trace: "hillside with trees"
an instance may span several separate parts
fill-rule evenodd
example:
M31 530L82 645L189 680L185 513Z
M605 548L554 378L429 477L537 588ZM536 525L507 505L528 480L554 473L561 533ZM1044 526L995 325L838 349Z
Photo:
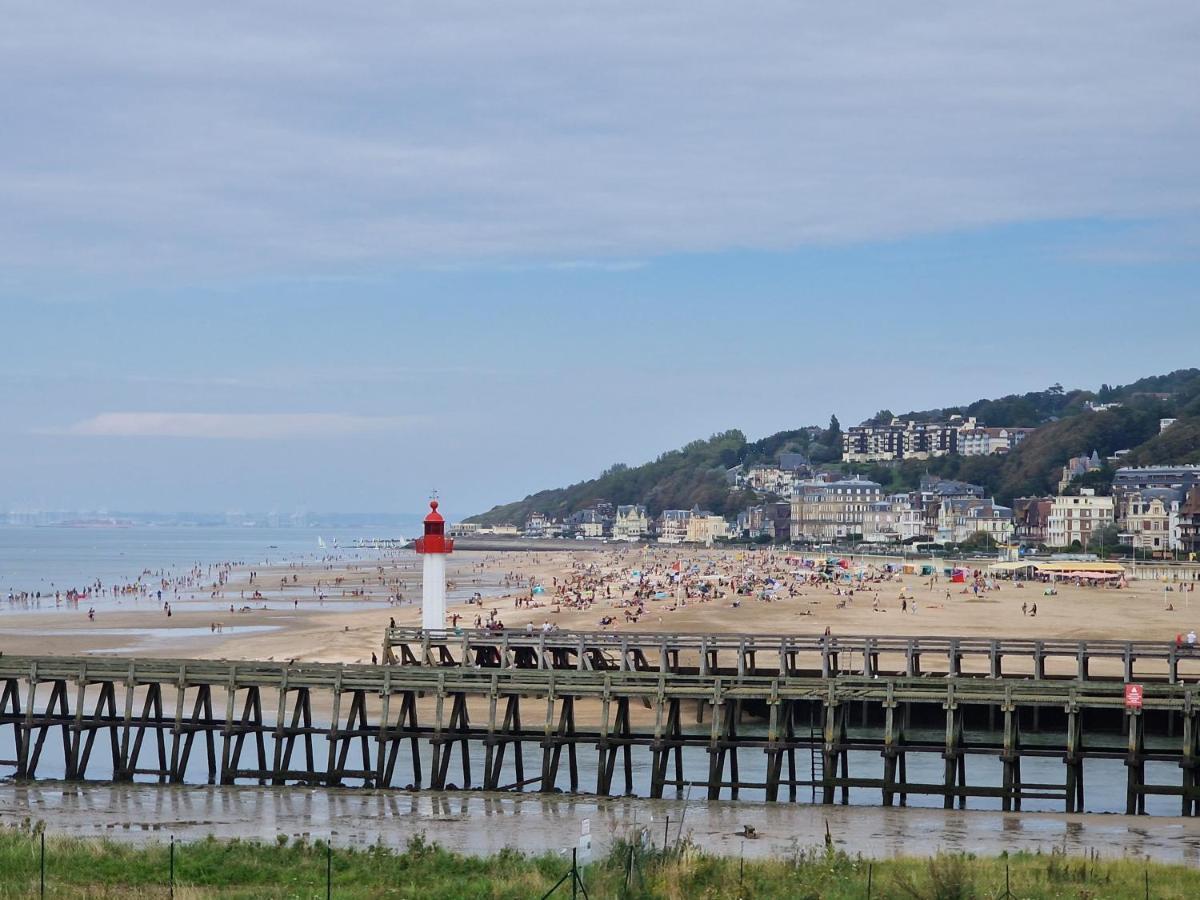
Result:
M913 490L925 473L982 484L999 502L1010 503L1016 497L1054 493L1063 466L1070 457L1098 453L1102 459L1122 450L1132 451L1124 458L1130 465L1200 462L1200 368L1144 378L1125 386L1102 385L1097 391L1067 390L1057 383L1042 391L976 401L966 405L903 414L900 418L938 421L955 414L975 417L983 424L998 427L1037 427L1035 431L1012 453L1000 456L951 456L886 464L841 464L841 424L834 415L827 426L810 426L779 432L751 442L736 428L695 441L639 466L616 463L597 477L563 488L545 490L468 519L482 524L521 523L534 511L559 519L602 500L617 504L644 504L653 516L664 510L699 507L728 517L759 500L751 491L731 491L726 473L735 466L775 462L780 452L802 452L817 466L870 477L894 491ZM1113 473L1108 468L1088 476L1088 484L1105 491ZM1088 409L1087 402L1121 405L1099 412ZM893 417L889 410L881 410L869 421L888 422ZM1159 434L1160 418L1175 417L1177 422Z

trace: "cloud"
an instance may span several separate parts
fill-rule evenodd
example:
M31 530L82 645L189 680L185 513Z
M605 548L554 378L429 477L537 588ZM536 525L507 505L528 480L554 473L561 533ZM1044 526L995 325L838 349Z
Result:
M396 431L420 423L421 416L369 416L327 413L286 413L252 414L242 413L112 412L97 415L57 430L46 430L42 433L81 437L151 437L249 440L339 437Z
M620 0L582 6L547 2L407 4L294 2L210 7L120 0L107 4L70 1L8 8L0 35L0 112L6 128L0 151L0 261L11 292L24 279L159 280L284 272L331 278L380 267L476 264L562 265L744 248L781 249L1062 219L1200 217L1200 108L1197 4L1068 0L926 5L697 2L659 5Z

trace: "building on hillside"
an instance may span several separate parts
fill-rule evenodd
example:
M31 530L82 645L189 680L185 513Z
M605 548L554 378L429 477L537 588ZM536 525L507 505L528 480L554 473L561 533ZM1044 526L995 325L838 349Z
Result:
M674 509L676 510L663 510L658 519L658 542L666 544L677 544L682 543L687 539L688 523L692 514L690 510Z
M1071 458L1063 468L1058 488L1060 495L1071 482L1090 472L1101 469L1103 465L1097 451L1093 450L1091 456L1083 456Z
M1177 418L1171 417L1160 418L1159 426L1161 434L1177 421Z
M845 539L862 534L864 519L870 505L880 502L884 497L880 483L856 478L829 482L811 481L798 483L793 495L791 514L791 536L793 541L832 541Z
M1054 499L1048 523L1047 544L1056 547L1069 547L1077 543L1086 551L1094 534L1115 522L1113 497L1107 496L1098 496L1093 489L1084 488L1079 495L1059 496Z
M790 496L796 479L795 471L777 467L760 465L748 467L737 474L735 486L739 487L748 488L760 494L774 494L780 496Z
M1184 499L1193 486L1200 485L1200 465L1121 467L1114 472L1113 493L1118 496L1127 492L1155 488L1171 488L1179 490Z
M959 453L964 456L985 456L1009 452L1021 443L1034 429L1030 428L976 427L960 429L958 440Z
M1200 485L1191 488L1178 513L1179 549L1188 554L1192 561L1200 557Z
M785 452L780 453L778 457L778 464L780 469L794 473L807 470L810 464L809 458L806 454L798 452Z
M963 498L973 497L982 499L986 493L983 486L950 479L945 479L935 476L923 475L919 484L919 492L923 498L936 499Z
M890 424L850 426L843 434L843 460L849 462L890 461L904 459L923 459L942 456L958 452L958 436L960 427L959 423L925 423L893 419Z
M1014 526L1014 537L1018 542L1028 545L1042 545L1047 543L1049 538L1049 521L1054 501L1054 497L1024 497L1013 500Z
M1184 497L1183 492L1176 488L1147 488L1143 490L1124 491L1115 498L1122 543L1146 554L1157 556L1167 556L1178 546L1179 513Z
M691 543L711 545L716 538L724 538L728 536L728 524L724 518L707 511L693 510L687 522L685 541Z
M621 505L616 507L616 513L612 528L612 536L614 540L625 541L639 541L650 533L650 521L647 515L646 507L642 505Z
M460 537L473 535L478 533L481 527L478 523L460 522L449 526L447 533L452 537Z

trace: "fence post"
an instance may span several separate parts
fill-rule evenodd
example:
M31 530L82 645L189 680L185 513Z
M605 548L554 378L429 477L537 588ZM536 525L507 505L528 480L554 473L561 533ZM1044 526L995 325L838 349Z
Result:
M174 896L175 868L175 844L174 837L172 834L170 838L169 857L169 897L173 900Z
M869 863L868 868L867 893L867 900L871 900L872 896L873 874L873 863Z
M664 840L663 851L667 851L669 840L669 835L670 817L668 813L666 817L664 832Z
M45 853L45 831L43 830L40 835L40 891L39 896L44 900L45 896L45 870L46 866Z
M326 900L331 900L332 894L332 838L327 844L326 887Z
M572 848L571 893L572 900L576 900L577 896L577 891L579 880L577 865L577 848Z

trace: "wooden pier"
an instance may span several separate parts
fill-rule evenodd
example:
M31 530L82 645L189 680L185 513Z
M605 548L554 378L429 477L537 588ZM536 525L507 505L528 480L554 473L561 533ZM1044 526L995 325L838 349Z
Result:
M413 666L459 666L597 671L651 671L681 675L833 676L849 674L897 677L935 676L1045 679L1059 677L1081 680L1159 681L1174 684L1182 680L1200 680L1200 648L1177 647L1173 642L1006 638L936 637L820 636L637 632L580 632L504 630L465 630L429 631L418 628L390 628L385 630L383 657L386 663Z
M44 777L130 781L337 785L387 789L463 789L592 792L601 795L640 793L657 798L698 785L709 798L738 797L753 789L770 801L805 799L847 803L854 788L886 805L905 804L915 795L937 796L947 808L987 797L1012 810L1031 799L1053 800L1068 811L1085 809L1084 763L1098 759L1120 760L1126 769L1126 812L1144 812L1148 794L1177 796L1184 816L1200 812L1200 785L1196 784L1198 685L1147 682L1141 708L1127 709L1123 683L1111 681L869 675L680 674L662 671L453 666L378 666L4 655L0 660L0 744L14 754L0 762L0 773L23 780ZM1048 783L1022 779L1022 762L1039 757L1062 761L1061 778ZM907 776L913 754L936 754L941 778L918 781ZM1146 783L1146 764L1169 761L1182 773L1169 784ZM876 774L868 773L858 750L874 755ZM968 777L990 766L992 777Z

